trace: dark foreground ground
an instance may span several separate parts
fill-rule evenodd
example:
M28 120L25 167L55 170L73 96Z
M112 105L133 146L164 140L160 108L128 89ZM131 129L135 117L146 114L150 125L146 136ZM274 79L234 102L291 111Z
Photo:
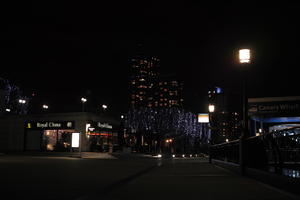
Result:
M21 156L13 156L1 155L0 160L1 196L5 199L74 199L78 200L91 199L147 199L151 200L162 199L209 199L268 199L273 200L298 199L298 197L248 178L241 177L216 166L209 164L205 158L163 159L154 159L130 156L120 157L117 159L88 159L65 157Z

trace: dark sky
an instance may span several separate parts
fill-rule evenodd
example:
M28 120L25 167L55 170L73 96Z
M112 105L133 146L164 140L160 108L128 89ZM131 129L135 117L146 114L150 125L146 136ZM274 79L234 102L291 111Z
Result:
M80 97L87 96L89 105L108 104L113 111L125 112L128 106L129 58L135 55L137 45L142 44L149 54L158 56L161 60L161 71L165 73L176 73L185 83L185 97L186 107L195 112L203 111L208 88L214 86L223 87L227 93L238 93L240 88L240 66L237 62L237 50L242 47L252 48L253 54L253 62L248 66L249 90L249 97L300 95L299 84L298 62L300 40L299 35L300 29L299 4L293 3L274 3L266 5L252 1L247 4L235 3L218 3L212 0L210 4L200 3L162 3L158 1L144 1L145 3L115 3L108 4L83 1L48 1L27 1L23 4L11 3L1 6L1 60L1 72L0 76L8 79L18 85L28 94L35 92L42 101L49 104L53 110L81 110Z

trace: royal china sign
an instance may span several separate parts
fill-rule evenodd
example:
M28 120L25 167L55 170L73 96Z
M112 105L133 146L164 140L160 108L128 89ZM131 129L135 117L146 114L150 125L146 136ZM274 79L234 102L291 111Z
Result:
M75 122L73 121L43 121L41 122L26 122L26 129L74 129L75 127Z

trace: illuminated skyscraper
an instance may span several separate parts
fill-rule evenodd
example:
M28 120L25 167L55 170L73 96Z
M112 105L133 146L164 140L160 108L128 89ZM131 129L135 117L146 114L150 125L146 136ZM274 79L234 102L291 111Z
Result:
M150 107L154 106L155 98L155 93L157 82L158 75L159 59L155 57L137 56L136 57L131 59L131 71L132 69L131 76L130 84L131 88L131 105L133 108L142 107Z
M170 75L168 76L161 76L158 82L158 87L156 92L156 96L155 107L177 107L182 108L183 104L183 82L175 78L175 76Z
M130 81L131 91L131 107L135 108L142 107L156 107L160 108L177 107L182 108L183 104L183 83L177 79L174 75L165 75L163 76L159 75L159 59L155 57L137 56L131 59L131 77Z

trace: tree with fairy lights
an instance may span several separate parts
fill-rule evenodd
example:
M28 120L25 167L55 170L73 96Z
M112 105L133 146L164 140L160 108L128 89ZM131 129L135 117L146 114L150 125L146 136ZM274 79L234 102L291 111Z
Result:
M172 138L173 145L176 151L180 151L184 152L191 151L195 148L194 147L201 143L207 143L210 136L209 130L207 124L201 124L197 122L197 116L190 112L180 109L174 107L172 108L150 108L140 107L142 108L133 109L129 110L125 118L125 128L136 137L137 141L136 145L138 150L142 150L143 147L142 142L147 142L148 148L153 151L157 145L158 149L162 146L166 138Z
M19 87L13 84L9 81L6 79L0 78L0 89L2 92L2 98L4 98L3 103L5 105L2 105L6 111L9 111L10 113L19 114L26 114L28 111L28 106L29 98L23 95L23 93Z

